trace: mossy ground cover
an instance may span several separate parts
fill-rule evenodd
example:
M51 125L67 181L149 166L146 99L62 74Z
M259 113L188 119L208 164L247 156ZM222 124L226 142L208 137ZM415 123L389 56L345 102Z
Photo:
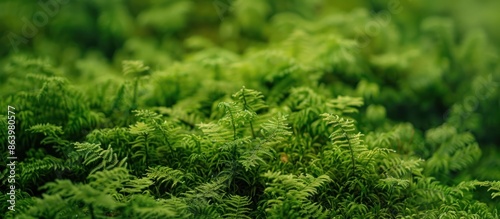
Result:
M38 2L5 0L0 2L2 41L0 73L1 107L0 128L2 176L0 214L10 218L498 218L500 194L500 66L499 61L500 31L497 27L499 2L405 0L336 2L321 0L308 1L262 0L75 1L43 0Z

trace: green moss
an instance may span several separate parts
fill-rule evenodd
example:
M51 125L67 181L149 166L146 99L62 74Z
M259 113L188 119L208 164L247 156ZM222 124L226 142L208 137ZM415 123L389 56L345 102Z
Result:
M15 106L16 168L16 211L9 211L8 195L1 196L0 213L7 218L395 218L498 218L500 191L498 167L500 76L498 30L490 24L500 16L485 12L496 3L485 3L484 9L465 2L448 7L429 1L417 2L399 1L401 11L393 10L395 6L382 1L339 3L323 1L218 1L192 1L116 1L105 3L98 1L59 3L57 10L27 43L13 44L1 59L0 83L2 114L7 115L7 106ZM19 15L7 11L7 17L25 16L29 18L43 6L8 0L0 5L23 9ZM7 23L0 21L0 27L23 37L23 19ZM8 142L8 119L4 115L0 120L0 142ZM9 192L9 167L2 170L0 190ZM4 163L10 162L6 148L0 159ZM466 15L461 14L468 6L475 9ZM464 22L465 17L475 17L472 21Z

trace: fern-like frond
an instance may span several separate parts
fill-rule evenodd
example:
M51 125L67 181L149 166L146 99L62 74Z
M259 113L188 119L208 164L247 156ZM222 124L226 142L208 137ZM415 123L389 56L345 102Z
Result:
M110 194L96 189L89 185L74 184L69 180L57 180L54 182L48 183L40 188L42 189L46 189L48 194L53 195L52 197L57 196L61 197L64 199L63 203L74 209L75 212L65 212L48 210L57 214L63 214L59 217L67 217L77 212L79 212L79 214L87 215L91 217L101 216L105 214L105 212L118 208L120 205ZM44 201L49 198L46 197L40 201ZM83 204L83 208L80 207L79 204ZM58 208L54 209L58 211Z
M395 190L396 189L407 189L410 185L410 180L406 179L402 179L390 177L379 180L382 183L378 186L384 189L386 189L391 192Z
M134 136L129 134L129 129L124 127L116 127L114 128L96 129L94 130L86 136L86 142L93 144L108 145L112 145L114 149L115 153L117 153L118 157L131 157L133 154L131 148L125 146L129 144L129 142L133 141Z
M463 170L478 161L481 155L481 151L472 134L468 133L457 133L457 130L453 127L445 125L429 130L426 134L426 138L433 148L437 148L433 155L426 163L426 172L432 174L445 174L451 171L458 171Z
M421 165L425 162L421 159L402 159L399 157L391 157L393 158L389 158L384 161L385 165L382 167L384 176L398 178L404 178L408 176L409 174L413 174L418 176L422 176L422 170Z
M240 135L241 129L252 121L256 114L252 111L244 110L240 105L235 102L222 102L217 105L224 110L225 114L218 122L220 124L232 130L233 134L233 140L236 140L239 135Z
M190 218L191 214L187 211L188 205L181 199L176 198L166 199L154 199L153 197L145 195L135 195L123 208L122 214L124 218L169 218L173 219L180 218Z
M258 141L257 141L253 143L253 147L250 148L244 151L241 155L238 161L242 164L246 171L248 171L254 167L259 165L263 165L267 164L263 157L273 157L272 148L269 147Z
M115 194L117 191L117 189L122 187L123 183L133 178L132 177L127 169L118 167L119 168L115 168L108 170L98 171L89 175L87 178L91 182L89 183L92 187L101 191L105 191L108 194Z
M149 66L147 66L142 62L144 61L134 60L126 60L122 62L123 71L124 75L131 75L135 77L144 76L144 75L148 75L150 70Z
M318 177L314 177L310 175L303 175L295 176L290 174L284 175L279 172L272 172L269 171L261 175L271 181L266 184L265 195L269 197L264 206L267 213L274 218L280 217L285 218L326 218L328 211L323 208L309 199L312 196L318 193L319 188L332 181L327 175L322 175Z
M59 152L64 153L62 152L67 152L69 151L64 151L69 144L69 141L62 139L60 136L64 134L64 133L61 126L57 126L50 124L39 124L37 125L32 126L27 130L33 133L41 133L46 136L45 137L41 142L42 144L51 145Z
M298 133L302 134L307 133L313 136L321 136L326 139L328 137L326 125L320 121L321 119L320 114L326 112L330 111L326 105L327 99L323 96L317 93L313 89L306 87L299 87L297 88L292 88L289 95L284 104L289 108L291 112L289 118L291 126L293 129L294 133Z
M364 136L360 133L356 133L356 129L353 120L345 119L337 115L327 114L321 114L324 120L328 124L333 125L334 130L330 136L332 143L335 147L345 148L350 152L351 162L352 174L356 174L356 154L362 151L366 151L366 146L364 146L361 137Z
M95 167L89 173L93 173L99 170L103 170L107 169L108 170L117 167L126 167L127 165L126 161L127 157L120 160L117 155L113 150L110 144L107 149L101 148L100 144L94 144L86 142L84 143L80 143L76 142L78 143L74 143L75 148L77 152L77 156L83 156L83 164L87 166L91 165ZM99 161L96 166L96 161Z
M51 172L56 171L56 172L68 170L70 168L65 164L64 160L53 156L48 155L42 159L29 159L24 161L20 163L20 178L21 184L31 183L35 183L43 176Z
M205 183L203 183L188 191L182 194L183 197L189 205L188 209L191 214L195 217L200 218L209 218L214 217L216 218L221 216L216 205L218 203L223 203L224 193L223 191L226 187L226 181L229 179L226 177L218 177Z
M233 219L248 219L252 218L248 216L251 209L247 206L251 204L251 201L247 197L236 195L230 195L229 198L224 201L225 210L224 218Z
M180 127L172 122L168 121L164 121L159 123L157 122L153 123L153 125L157 131L157 135L159 139L159 141L163 143L163 144L167 146L171 153L172 152L176 150L175 146L179 139L179 134L180 136L181 131Z
M231 130L224 127L218 124L214 123L208 123L206 124L202 123L196 125L202 130L203 134L207 136L210 141L216 143L222 143L233 140L234 138L234 134Z
M132 150L135 154L131 158L139 158L142 164L144 164L146 168L149 167L153 159L155 159L155 155L154 150L155 146L153 142L155 128L148 124L143 122L139 122L129 127L129 133L136 137L135 138L134 141L130 142Z
M264 97L260 92L250 89L246 89L243 85L243 88L241 89L232 96L237 99L237 100L242 106L243 111L248 111L250 115L246 117L250 126L251 133L253 138L256 138L255 129L254 131L253 122L254 118L257 114L258 111L267 107L267 106L264 101ZM252 115L254 116L249 116Z
M340 96L336 98L328 101L327 104L330 108L338 110L340 115L352 113L357 113L358 111L357 107L361 107L364 103L362 98L356 97L344 96Z
M232 95L243 107L243 110L248 110L256 113L263 109L268 107L264 101L264 97L261 92L255 91L257 90L248 89L243 86L239 91Z
M287 137L292 135L290 128L287 123L287 116L283 115L279 115L272 118L266 122L261 125L261 133L266 142L267 143L271 145L273 144L277 144L283 141L285 141Z
M493 181L495 182L491 182L489 186L491 187L487 190L492 192L491 197L492 195L492 198L500 197L500 181Z
M20 218L34 219L39 218L58 218L62 217L67 216L69 212L75 211L77 206L67 204L60 195L51 195L43 194L41 198L35 198L32 206L38 206L36 207L32 207L24 211L17 215Z
M157 187L169 187L169 189L173 189L173 188L178 186L178 184L185 184L187 180L188 181L192 181L196 178L193 174L184 172L184 171L173 169L169 167L161 166L158 166L154 167L150 167L147 171L147 177L156 182L155 185Z
M152 181L148 178L141 178L137 179L131 179L124 182L123 185L122 189L120 189L120 192L128 194L139 194L144 193L149 194L149 190L147 190L154 182Z

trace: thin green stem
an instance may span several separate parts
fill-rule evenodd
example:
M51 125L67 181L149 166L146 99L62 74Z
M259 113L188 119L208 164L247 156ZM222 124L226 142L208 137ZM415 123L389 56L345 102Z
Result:
M146 168L149 167L149 161L148 152L149 154L148 150L149 144L148 140L148 136L146 133L145 138L145 154L146 152L145 156L146 156L145 158Z
M236 140L236 129L234 119L234 117L231 110L227 105L226 108L228 111L230 115L232 127L233 129L233 140Z
M243 102L244 110L249 110L250 112L250 108L247 103L245 93L245 89L243 88L242 92ZM255 134L253 126L252 121L249 121L251 131L252 135L252 138L256 139L256 134Z
M133 94L132 109L132 110L136 109L137 105L137 92L138 88L139 80L137 77L134 82Z

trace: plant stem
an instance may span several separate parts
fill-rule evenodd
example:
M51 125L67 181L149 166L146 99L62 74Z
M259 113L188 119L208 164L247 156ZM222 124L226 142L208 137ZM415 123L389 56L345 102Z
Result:
M132 107L131 111L132 110L136 109L137 105L137 93L139 80L137 77L134 82L133 95Z
M145 138L145 144L146 142L145 146L146 156L145 158L146 168L149 167L149 163L148 152L149 154L148 149L149 144L148 141L148 136L146 133Z
M236 140L236 129L234 121L234 119L231 109L228 109L230 108L226 106L226 108L227 108L231 118L231 122L233 130L233 140Z

